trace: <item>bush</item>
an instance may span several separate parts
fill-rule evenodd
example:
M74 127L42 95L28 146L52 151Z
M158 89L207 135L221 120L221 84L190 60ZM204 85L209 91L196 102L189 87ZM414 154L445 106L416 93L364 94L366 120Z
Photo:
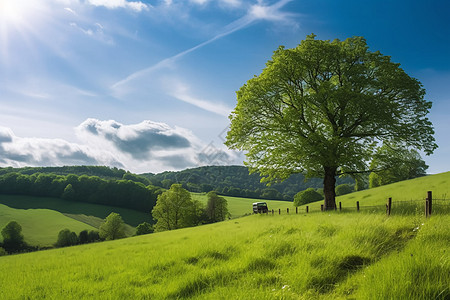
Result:
M348 184L342 184L340 185L339 185L335 188L336 196L339 196L343 195L348 194L354 191L354 187L352 185Z
M24 241L24 237L21 232L23 227L15 221L11 221L2 229L1 233L3 237L3 243L2 247L9 253L19 252L26 249L28 245Z
M140 224L136 227L136 235L142 235L146 234L153 233L153 229L152 225L146 222L144 222Z
M55 245L57 247L65 247L75 245L79 244L78 243L78 238L75 232L73 232L68 229L64 229L60 231L58 235L58 239Z
M90 243L94 242L99 241L101 240L99 234L99 232L94 230L90 230L92 231L89 231L88 236L88 242Z
M4 250L1 246L0 249L0 256L4 256L8 254L5 249Z
M319 193L313 188L309 188L305 190L298 193L294 196L294 206L299 206L313 202L318 201L323 199L323 196Z

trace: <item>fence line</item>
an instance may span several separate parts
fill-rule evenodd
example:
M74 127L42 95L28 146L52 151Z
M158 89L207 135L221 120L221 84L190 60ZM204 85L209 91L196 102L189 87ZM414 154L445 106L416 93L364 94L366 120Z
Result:
M400 204L400 211L403 204L412 204L417 205L418 202L424 203L425 215L427 217L431 216L434 208L438 207L445 208L440 210L444 212L447 207L449 208L448 213L450 213L450 199L445 198L441 199L432 199L432 191L427 191L427 197L420 200L410 199L412 200L407 200L393 201L392 198L388 198L387 203L384 205L360 206L359 200L358 202L357 200L355 206L349 207L343 207L341 202L337 205L336 205L334 210L339 211L347 211L356 209L356 211L371 209L386 209L386 215L390 215L392 211L398 209ZM312 208L307 205L304 211L300 211L298 207L295 208L295 214L302 213L308 213L313 212L324 211L324 207L323 203L319 209ZM273 209L266 212L266 214L272 213L272 215L276 214L276 210ZM289 214L290 212L288 207L283 212L284 213ZM278 209L278 214L281 215L282 209ZM447 203L442 203L440 202L449 202Z

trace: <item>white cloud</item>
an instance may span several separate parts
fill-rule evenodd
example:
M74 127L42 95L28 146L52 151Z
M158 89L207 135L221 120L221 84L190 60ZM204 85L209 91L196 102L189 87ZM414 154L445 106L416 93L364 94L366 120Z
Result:
M95 6L102 6L111 9L121 8L125 8L133 10L137 12L139 12L143 10L148 10L150 6L140 1L136 1L116 0L88 0L88 3Z
M291 13L281 11L280 9L288 3L293 0L282 0L272 5L264 5L261 0L256 4L251 6L248 13L250 17L255 20L262 20L279 22L280 21L284 23L296 23L292 19L295 15Z
M102 121L95 119L88 119L75 128L80 143L73 143L60 139L51 139L18 137L8 127L0 127L0 166L5 167L83 165L103 165L123 168L137 173L152 172L160 172L168 170L177 170L204 165L239 163L238 154L215 146L213 142L206 144L198 139L191 131L177 126L173 127L166 124L146 120L140 123L126 125L113 120Z
M15 136L11 129L0 126L0 166L11 166L15 167L32 166L49 166L76 165L80 164L101 165L107 165L119 167L123 166L114 156L112 153L102 150L94 150L82 145L71 143L61 139L24 138Z
M231 108L223 104L212 101L201 99L191 95L189 86L179 80L172 78L166 83L168 94L177 99L193 105L198 107L204 110L212 112L223 116L228 117L232 110Z

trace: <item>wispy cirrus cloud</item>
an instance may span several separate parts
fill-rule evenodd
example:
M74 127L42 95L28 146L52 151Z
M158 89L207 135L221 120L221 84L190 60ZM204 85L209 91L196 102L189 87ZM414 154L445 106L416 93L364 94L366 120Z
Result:
M151 66L133 73L123 79L118 81L111 86L113 90L118 89L130 82L134 80L152 73L163 68L171 67L175 62L188 54L197 50L217 40L227 36L246 27L247 27L256 22L262 20L271 21L275 22L280 21L284 23L288 22L295 23L293 19L294 14L282 12L281 9L288 3L293 0L281 0L272 5L264 5L261 1L257 4L251 5L246 14L242 17L230 23L214 36L211 38L197 45L172 56L162 60Z
M134 88L142 89L142 85L131 86L133 82L148 77L153 81L157 71L160 77L162 70L166 71L176 67L176 62L189 54L233 33L249 26L259 21L266 21L287 24L285 23L295 24L294 14L287 13L282 11L282 7L293 0L281 0L271 5L267 5L260 1L248 7L246 14L242 17L230 23L224 27L211 38L192 47L160 61L152 66L139 70L116 82L111 87L112 94L116 97L121 98L132 92ZM220 114L220 115L227 116L231 110L227 107L213 101L201 99L190 94L185 85L180 84L176 84L169 90L165 93L174 98L193 105L208 111ZM235 5L241 4L241 1L225 0L223 1ZM198 4L205 3L208 1L197 1Z
M88 0L87 2L92 5L97 6L102 6L111 9L123 8L130 9L134 11L139 12L143 10L148 10L151 6L140 1L136 1L116 0Z
M207 111L226 117L231 113L232 109L224 104L213 101L202 99L193 95L191 91L189 86L178 79L174 77L166 80L165 84L168 94L173 97L179 100L190 104L200 108Z

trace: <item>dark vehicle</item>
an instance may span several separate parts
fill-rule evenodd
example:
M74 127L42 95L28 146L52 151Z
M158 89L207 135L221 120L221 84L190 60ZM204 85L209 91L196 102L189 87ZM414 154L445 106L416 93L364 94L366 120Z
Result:
M254 203L253 204L253 213L267 213L268 211L267 203L265 202L256 202Z

